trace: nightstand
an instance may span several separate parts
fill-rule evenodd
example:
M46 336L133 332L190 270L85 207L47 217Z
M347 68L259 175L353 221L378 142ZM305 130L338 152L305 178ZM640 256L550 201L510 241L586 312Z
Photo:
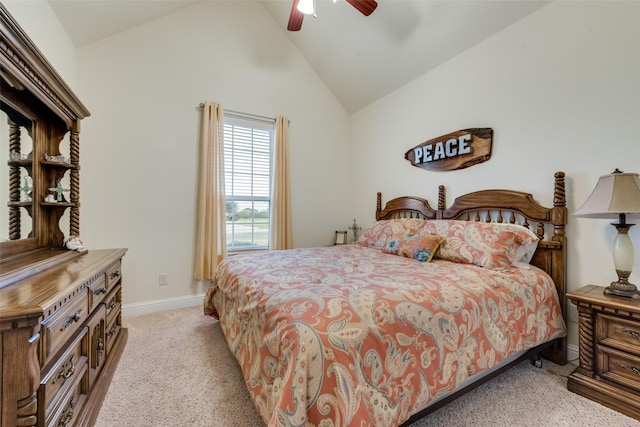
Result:
M604 287L589 285L567 294L567 298L577 306L579 321L579 365L569 377L567 386L570 391L574 392L634 418L640 419L640 301L604 295Z

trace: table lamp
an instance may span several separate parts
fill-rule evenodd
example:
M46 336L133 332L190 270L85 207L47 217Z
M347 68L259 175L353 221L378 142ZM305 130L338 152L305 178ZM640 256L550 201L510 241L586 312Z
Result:
M618 233L614 242L613 253L614 263L619 280L613 282L604 290L604 294L630 298L640 299L640 295L635 285L628 281L634 261L634 251L632 242L628 234L629 228L635 224L626 224L626 214L636 215L640 213L640 176L636 173L623 173L617 169L612 173L600 177L592 193L583 205L575 212L573 216L591 218L618 218L618 223L612 223Z

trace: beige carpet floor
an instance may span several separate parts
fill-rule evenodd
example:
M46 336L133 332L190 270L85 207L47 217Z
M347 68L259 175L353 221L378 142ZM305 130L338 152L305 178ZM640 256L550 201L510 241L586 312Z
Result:
M200 307L185 308L123 319L124 326L129 328L129 340L96 422L96 427L151 426L263 427L265 425L257 413L246 389L237 363L230 353L217 321L203 315ZM566 377L574 367L570 365L562 367L545 361L541 369L524 362L416 423L411 427L452 426L515 426L530 427L553 426L570 427L605 426L625 427L640 426L640 422L566 390Z

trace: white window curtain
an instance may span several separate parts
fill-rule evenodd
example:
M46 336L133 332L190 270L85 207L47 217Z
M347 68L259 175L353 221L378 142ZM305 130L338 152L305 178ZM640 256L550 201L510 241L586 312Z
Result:
M272 204L271 213L269 246L270 250L288 249L292 248L292 228L289 175L288 146L288 132L289 120L284 116L277 116L276 121L276 130L275 134L276 138L274 149L274 167L272 185Z
M224 149L223 110L220 104L208 101L203 104L200 134L198 181L194 269L193 278L197 280L212 280L216 266L226 257L225 193L224 166Z

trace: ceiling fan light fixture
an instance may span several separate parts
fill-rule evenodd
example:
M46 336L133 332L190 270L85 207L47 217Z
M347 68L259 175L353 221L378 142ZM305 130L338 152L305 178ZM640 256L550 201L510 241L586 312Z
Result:
M315 13L314 6L314 0L299 0L297 7L298 11L306 15L311 15Z

